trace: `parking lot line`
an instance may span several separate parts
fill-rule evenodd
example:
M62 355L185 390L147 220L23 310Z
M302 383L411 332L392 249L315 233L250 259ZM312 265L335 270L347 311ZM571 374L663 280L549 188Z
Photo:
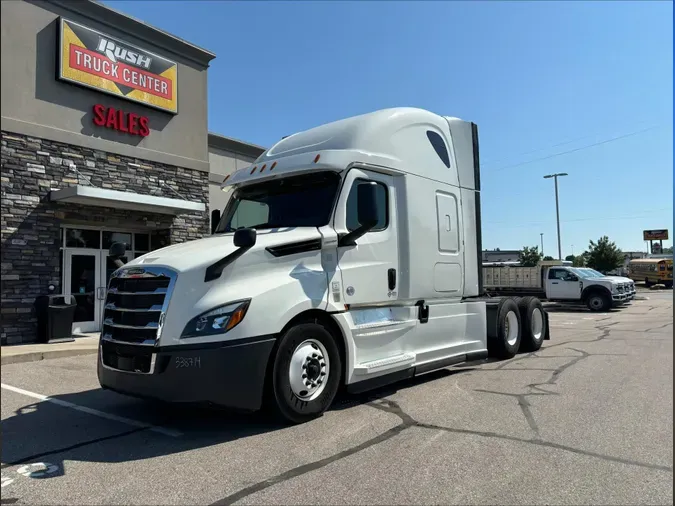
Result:
M179 437L184 434L179 431L159 426L154 425L108 413L84 406L79 405L66 401L40 394L32 392L6 384L0 382L0 387L7 390L45 402L50 402L60 406L68 408L102 418L141 428L146 428L150 431L173 437Z

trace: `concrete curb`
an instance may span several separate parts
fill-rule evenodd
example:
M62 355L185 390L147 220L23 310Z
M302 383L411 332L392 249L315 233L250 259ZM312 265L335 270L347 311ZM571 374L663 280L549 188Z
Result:
M40 352L31 352L12 355L2 356L0 359L0 365L5 365L40 361L44 360L79 356L96 354L98 350L98 347L90 349L56 350Z

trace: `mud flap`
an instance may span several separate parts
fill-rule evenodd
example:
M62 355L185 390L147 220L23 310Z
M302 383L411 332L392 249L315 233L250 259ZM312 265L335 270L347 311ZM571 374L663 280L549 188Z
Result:
M545 330L544 340L551 340L550 333L549 318L549 314L544 310L543 312L544 316L546 331Z

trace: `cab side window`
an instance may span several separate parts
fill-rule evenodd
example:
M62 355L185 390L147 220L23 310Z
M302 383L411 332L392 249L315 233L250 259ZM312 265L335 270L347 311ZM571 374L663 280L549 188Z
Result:
M549 272L548 278L554 280L566 281L570 281L574 280L574 276L566 270L558 269L550 269Z
M389 203L388 194L388 188L384 183L376 182L376 200L378 215L378 222L370 232L375 232L384 230L388 227L389 216L388 207ZM360 227L357 214L357 204L358 186L362 184L369 184L373 182L362 179L357 179L352 186L347 200L346 213L346 220L347 228L350 232Z

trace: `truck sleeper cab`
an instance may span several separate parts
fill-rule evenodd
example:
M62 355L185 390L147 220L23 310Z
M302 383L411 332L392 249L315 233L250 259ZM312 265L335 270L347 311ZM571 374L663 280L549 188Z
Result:
M267 405L287 421L299 423L320 415L329 407L339 387L358 392L448 366L495 356L510 358L520 350L537 350L549 336L547 314L536 297L483 299L481 262L480 187L477 127L472 123L411 108L395 108L337 121L284 138L259 157L254 164L227 177L222 188L233 193L210 237L157 250L129 262L114 273L108 289L97 372L101 386L130 395L180 402L203 402L252 411Z

